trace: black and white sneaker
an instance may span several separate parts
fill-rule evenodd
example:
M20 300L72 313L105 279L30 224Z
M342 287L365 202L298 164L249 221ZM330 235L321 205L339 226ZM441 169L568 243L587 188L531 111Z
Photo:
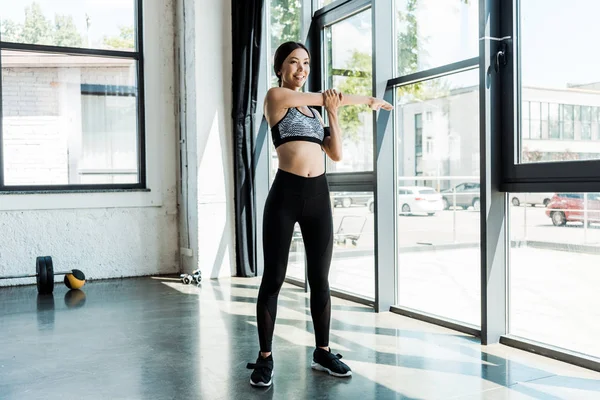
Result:
M338 377L348 377L352 375L352 371L346 364L341 361L342 355L338 354L334 354L329 351L324 350L317 347L313 353L313 360L311 364L311 368L320 371L328 372L330 375Z
M267 387L272 384L273 368L273 358L271 353L267 358L262 358L259 352L259 354L256 363L248 363L246 368L254 370L251 376L250 382L252 386L263 387Z

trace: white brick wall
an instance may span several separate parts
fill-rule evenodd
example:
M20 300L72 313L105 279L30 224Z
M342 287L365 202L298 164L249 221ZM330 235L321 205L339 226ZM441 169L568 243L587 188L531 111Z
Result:
M3 113L4 117L23 116L21 117L38 116L58 116L58 92L57 88L58 80L58 76L57 69L39 68L2 68Z

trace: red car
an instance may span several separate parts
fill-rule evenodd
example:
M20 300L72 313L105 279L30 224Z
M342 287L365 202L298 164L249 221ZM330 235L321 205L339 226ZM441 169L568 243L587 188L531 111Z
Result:
M587 193L586 197L583 193L556 193L552 198L546 209L546 215L551 218L554 226L563 226L568 222L584 222L584 202L587 198L587 219L588 223L593 223L600 222L600 193Z

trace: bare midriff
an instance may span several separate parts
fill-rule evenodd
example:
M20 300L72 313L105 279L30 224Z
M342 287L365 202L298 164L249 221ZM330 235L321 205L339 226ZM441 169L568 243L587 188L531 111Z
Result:
M292 141L280 145L277 149L279 164L279 169L297 175L305 177L315 177L321 175L325 172L323 152L321 146L316 143L304 141Z

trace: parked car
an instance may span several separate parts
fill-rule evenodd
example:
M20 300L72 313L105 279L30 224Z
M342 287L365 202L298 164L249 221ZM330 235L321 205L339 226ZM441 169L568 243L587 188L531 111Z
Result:
M448 209L453 206L465 208L465 209L471 206L476 210L480 210L480 184L477 182L465 182L455 186L455 187L447 189L441 191L443 198L443 205L444 209Z
M417 213L424 213L432 217L437 212L443 210L443 204L442 195L434 189L430 187L410 186L398 187L398 206L400 211L400 215L411 215Z
M525 206L529 204L533 206L540 204L541 205L547 206L550 202L555 193L516 193L511 195L511 204L514 206L518 206L523 205Z
M568 222L584 222L585 218L584 211L585 196L587 199L587 219L588 223L595 223L600 222L600 193L588 193L586 197L583 193L556 193L552 198L546 209L546 215L551 218L552 222L555 226L564 226Z
M341 206L345 208L349 207L353 205L360 205L364 206L368 205L368 201L372 196L372 192L333 192L333 203L334 207Z

